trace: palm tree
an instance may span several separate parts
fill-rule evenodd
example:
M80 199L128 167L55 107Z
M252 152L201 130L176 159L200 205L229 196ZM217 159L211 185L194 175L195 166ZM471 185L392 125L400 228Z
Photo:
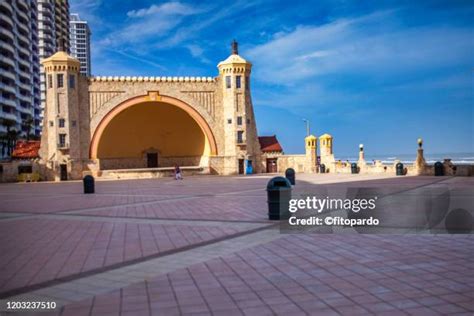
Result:
M7 136L6 134L2 134L1 136L0 134L0 145L1 147L0 158L5 156L5 152L7 141Z
M28 141L30 140L31 130L33 126L34 122L32 118L30 117L28 117L28 118L24 120L22 125L25 130L26 128L26 140Z
M11 130L7 135L7 136L9 140L8 154L10 157L16 145L16 143L20 134L21 133L15 130Z
M6 134L7 148L7 156L10 156L13 148L14 148L19 133L15 130L11 130L13 129L11 128L15 126L15 122L10 120L3 120L3 124L6 128L7 130Z

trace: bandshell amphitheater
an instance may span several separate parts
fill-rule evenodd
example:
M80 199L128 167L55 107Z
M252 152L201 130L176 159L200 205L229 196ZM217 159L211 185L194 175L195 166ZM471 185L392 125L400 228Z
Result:
M47 79L47 89L44 127L41 142L40 156L48 179L81 179L86 172L96 176L121 177L143 177L158 176L178 164L186 171L195 173L230 174L239 173L243 167L251 167L252 172L259 172L261 154L249 86L251 63L240 57L235 43L233 52L227 59L218 64L219 73L218 77L85 77L78 75L79 62L61 51L43 61Z

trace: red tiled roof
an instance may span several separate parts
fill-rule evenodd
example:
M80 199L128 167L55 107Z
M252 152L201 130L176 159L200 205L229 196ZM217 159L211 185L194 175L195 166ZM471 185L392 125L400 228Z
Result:
M16 145L12 153L12 158L19 159L30 159L37 158L39 157L40 141L27 141L19 140L21 141L17 141Z
M283 152L283 150L276 137L276 135L272 135L274 136L262 136L258 137L258 138L262 152Z

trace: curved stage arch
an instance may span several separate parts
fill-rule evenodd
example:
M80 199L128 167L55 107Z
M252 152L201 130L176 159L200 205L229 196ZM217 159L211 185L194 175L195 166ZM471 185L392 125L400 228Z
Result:
M187 113L197 124L203 133L210 150L210 156L214 156L217 155L217 144L213 133L209 125L203 117L190 105L178 99L169 96L163 95L158 96L157 99L151 99L149 95L141 95L127 100L117 105L103 117L94 132L91 142L90 141L89 155L91 159L100 159L99 152L100 142L107 127L119 114L132 107L138 105L152 102L163 103L177 107Z

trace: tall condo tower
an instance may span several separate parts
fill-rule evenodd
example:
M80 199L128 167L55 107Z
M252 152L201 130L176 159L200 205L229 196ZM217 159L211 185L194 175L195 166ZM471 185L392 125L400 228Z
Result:
M38 29L37 4L36 0L20 0L16 1L0 1L0 52L2 57L0 61L0 136L12 135L16 132L19 138L35 134L39 136L41 123L39 62L38 53ZM8 141L9 137L2 137L0 144L0 158L9 157L12 145L12 140Z
M90 39L91 33L87 21L81 20L78 14L70 14L70 55L79 60L81 65L80 68L80 73L86 76L91 76L91 68L90 45Z

